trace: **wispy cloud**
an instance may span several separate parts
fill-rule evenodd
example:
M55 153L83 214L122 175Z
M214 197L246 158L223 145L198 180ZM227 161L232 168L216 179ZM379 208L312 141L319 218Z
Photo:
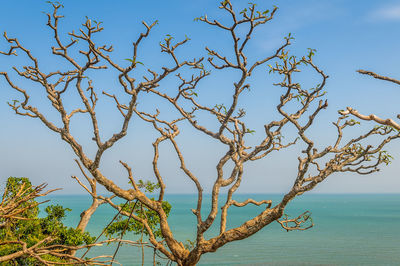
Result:
M399 20L400 22L400 4L395 4L397 5L392 5L379 8L370 14L370 18L374 20Z

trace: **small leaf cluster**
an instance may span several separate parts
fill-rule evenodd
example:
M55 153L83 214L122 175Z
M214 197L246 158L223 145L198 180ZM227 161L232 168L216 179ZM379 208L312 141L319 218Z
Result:
M378 133L382 135L385 134L389 133L393 131L398 132L400 132L400 130L392 126L384 125L378 125L374 127L375 131L376 129Z
M189 239L187 239L185 244L184 245L185 248L189 250L192 250L195 246L196 242Z
M120 238L124 235L124 232L131 232L136 235L144 234L145 235L149 235L149 234L142 223L134 219L125 216L119 215L116 219L105 231L107 237L111 238L116 236ZM140 218L146 220L152 232L155 237L162 237L161 231L159 227L160 221L158 214L154 211L148 208L140 202L130 202L127 204L120 204L121 209L127 213L131 213ZM167 216L169 215L171 208L170 202L164 201L162 203L162 207ZM152 197L151 200L155 200Z
M134 215L146 221L155 237L162 237L161 231L159 227L160 221L158 214L154 211L148 208L143 204L137 201L135 201L119 205L124 212ZM142 223L132 218L127 217L123 215L118 215L115 222L111 223L111 225L106 228L105 233L107 237L111 238L117 236L121 238L125 232L131 232L136 235L144 234L145 235L149 235L149 234ZM152 182L148 180L144 181L140 178L137 182L138 187L145 190L145 192L152 193L160 188L160 184ZM171 208L171 204L167 201L162 201L162 207L164 211L167 216L169 215ZM155 200L153 197L151 200Z
M159 183L155 183L148 180L144 181L141 179L139 179L137 184L139 188L144 188L146 192L152 193L156 190L160 188L160 184Z
M59 6L62 8L64 8L64 4L63 6L62 3L58 1L46 1L46 3L54 5Z
M346 123L347 125L351 126L360 125L360 122L354 119L349 119L351 120L347 120Z
M168 34L166 34L166 37L164 39L164 43L160 41L160 43L159 43L161 47L165 49L166 48L170 48L172 43L172 41L174 38L172 35Z
M379 154L379 156L380 160L386 164L387 165L391 163L393 159L393 155L392 157L387 151L381 151Z
M251 134L255 133L255 130L252 130L247 128L245 132L246 133L250 133Z
M225 105L223 104L219 104L221 105L216 104L214 107L218 112L224 111L223 112L226 116L227 112L227 109Z
M135 66L136 68L136 64L140 64L144 66L144 64L142 62L138 61L137 62L135 58L133 59L126 58L125 60L131 62L134 68Z

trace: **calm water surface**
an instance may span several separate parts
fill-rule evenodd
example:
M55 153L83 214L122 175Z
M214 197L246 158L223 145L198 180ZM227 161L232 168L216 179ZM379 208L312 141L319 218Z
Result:
M279 224L273 223L248 239L228 244L215 253L205 254L198 265L400 265L400 195L313 195L303 195L291 203L286 212L288 215L296 216L307 210L311 211L315 226L307 231L286 232L280 228ZM185 243L187 239L194 240L196 222L195 217L190 210L196 206L196 197L192 195L168 195L167 199L173 207L168 221L176 238ZM65 221L67 225L76 226L81 210L89 206L88 196L55 196L49 197L52 204L61 204L72 209ZM109 222L116 213L110 208L102 205L93 217L87 228L96 237ZM238 226L248 218L258 214L263 208L252 206L240 208L231 207L229 211L229 221L228 226ZM124 265L141 265L140 249L122 246L116 259ZM111 245L94 249L89 255L113 254L115 247ZM278 195L254 195L253 199L272 199L275 203L282 197ZM147 257L144 265L152 265L151 257ZM236 200L244 200L247 195L237 195ZM128 233L126 238L135 239L134 235ZM204 199L205 203L211 200L209 196ZM212 228L213 232L217 232L216 228ZM204 215L208 209L204 208ZM161 261L163 265L167 262Z

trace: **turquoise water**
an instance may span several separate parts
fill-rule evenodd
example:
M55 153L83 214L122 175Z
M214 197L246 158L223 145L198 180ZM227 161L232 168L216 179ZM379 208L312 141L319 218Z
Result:
M286 212L294 217L307 210L311 211L315 226L307 231L286 232L276 223L270 225L248 239L235 242L228 244L214 253L205 254L198 265L400 265L400 195L312 195L304 195L292 202ZM167 199L173 207L168 221L176 238L183 242L189 239L193 240L196 221L190 209L195 208L196 200L195 195L168 195ZM61 204L73 210L64 222L71 226L76 226L80 211L90 205L87 196L56 196L50 197L52 204ZM111 220L115 213L110 207L102 206L97 210L87 229L96 237L105 225ZM247 218L258 214L262 209L254 206L239 208L231 207L229 214L230 219L228 226L238 226ZM118 253L117 260L124 265L141 265L140 249L127 246L123 246ZM90 255L113 254L115 246L110 245L91 251ZM280 199L281 195L254 195L253 199L272 199L275 203ZM145 265L152 265L150 251L145 261ZM236 200L244 200L247 195L237 195ZM130 239L135 239L134 235L126 235ZM205 202L211 199L207 196ZM164 266L166 261L160 261Z

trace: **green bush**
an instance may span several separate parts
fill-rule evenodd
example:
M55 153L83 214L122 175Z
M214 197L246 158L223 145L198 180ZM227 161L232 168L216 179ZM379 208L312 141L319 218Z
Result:
M0 244L9 241L21 241L26 243L28 248L34 245L40 241L50 236L55 239L50 243L46 243L43 245L52 245L56 244L68 246L78 246L84 244L89 244L94 242L95 238L86 232L81 232L80 230L65 226L62 221L66 214L70 209L57 205L53 205L47 206L45 210L46 216L42 218L38 217L39 213L39 209L36 197L19 203L17 208L26 209L18 215L18 219L12 218L0 218L0 223L5 223L5 226L0 228ZM12 200L17 201L32 193L35 189L28 178L20 177L10 177L7 181L5 192L3 198L5 203ZM0 257L20 251L22 249L21 245L15 244L0 245ZM11 262L17 265L38 265L37 259L24 255ZM45 255L43 258L50 261L59 262L65 262L65 259L49 255ZM1 265L10 265L10 261L6 262ZM63 251L66 253L69 251Z

